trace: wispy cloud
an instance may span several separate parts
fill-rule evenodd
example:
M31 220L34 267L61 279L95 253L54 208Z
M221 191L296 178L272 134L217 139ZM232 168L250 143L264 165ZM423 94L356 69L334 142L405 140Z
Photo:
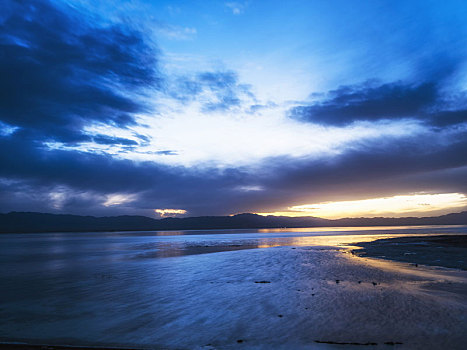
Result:
M199 72L193 76L185 75L173 79L166 92L172 97L180 101L185 102L201 101L203 112L224 111L250 103L255 103L256 99L249 85L240 83L237 73L231 71L208 71L204 72Z
M110 194L106 195L105 201L101 204L106 207L115 206L117 206L133 202L137 200L137 196L134 194L130 194L112 193L114 194Z
M243 13L248 5L246 2L227 2L226 1L225 6L231 10L234 15L239 15Z
M167 23L162 22L158 22L156 26L155 33L160 36L167 38L171 40L192 40L197 34L197 29L193 27L184 27L176 25L172 25Z

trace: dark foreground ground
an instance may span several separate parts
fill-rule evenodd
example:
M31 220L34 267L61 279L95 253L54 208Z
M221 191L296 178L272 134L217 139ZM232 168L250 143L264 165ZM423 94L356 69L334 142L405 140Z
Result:
M106 350L140 350L136 348L131 349L127 348L101 347L85 347L63 346L57 346L41 345L19 344L0 344L0 349L5 350L89 350L93 349Z
M467 270L467 235L462 235L450 236L446 235L444 236L430 236L404 237L384 239L380 239L375 241L352 244L363 248L363 249L352 250L354 254L364 257L372 257L424 265L437 266Z

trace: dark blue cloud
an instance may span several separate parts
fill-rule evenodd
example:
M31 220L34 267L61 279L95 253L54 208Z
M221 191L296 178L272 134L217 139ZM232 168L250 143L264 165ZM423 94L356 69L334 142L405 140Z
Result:
M380 139L357 144L336 156L317 159L297 159L284 157L265 160L260 168L268 171L253 171L247 168L222 169L171 167L151 162L135 162L113 158L109 155L44 149L33 140L28 140L15 134L0 138L0 185L0 211L12 210L13 198L17 198L17 210L24 209L40 211L56 211L49 194L59 189L65 197L59 211L90 214L150 214L153 208L182 208L188 210L190 215L216 215L247 211L266 211L297 204L322 201L392 195L429 189L435 193L452 192L466 192L467 160L467 134L460 132L451 137L448 144L439 140L440 134L430 135L430 143L426 140L427 135L416 137ZM136 201L127 206L103 207L103 197L113 193L135 194ZM243 186L255 186L263 190L255 191L242 191Z
M427 119L431 121L434 126L443 127L467 122L467 108L462 109L448 110L435 111L429 114Z
M292 203L300 204L313 202L389 196L420 191L428 191L435 193L467 192L467 133L462 132L452 135L448 143L437 139L442 135L438 134L372 140L359 143L338 155L314 160L282 158L272 159L265 166L271 176L258 179L260 184L265 190L256 204L265 208L275 209L288 206Z
M157 151L156 154L162 155L166 155L170 156L173 155L177 155L178 153L176 151L172 150L163 150L161 151Z
M113 145L114 145L138 146L138 142L134 141L134 140L117 137L113 137L105 135L95 135L97 136L90 137L90 140L98 144Z
M84 125L93 122L104 123L124 127L135 123L133 114L147 109L136 94L150 88L157 88L161 80L157 72L157 56L153 49L146 44L140 33L124 26L103 26L75 13L64 5L60 9L48 1L6 1L0 24L0 115L0 120L36 133L36 138L47 138L63 142L77 142L82 138L81 130Z
M207 92L212 97L204 101L202 108L203 112L226 111L241 105L243 97L255 101L255 95L250 91L251 87L249 85L240 83L237 74L232 71L210 71L196 74L194 77L178 77L168 93L173 97L184 102L190 102L199 98L201 94Z
M122 193L137 194L138 201L129 209L132 213L157 208L175 207L187 208L192 214L207 214L211 211L227 211L231 206L215 209L222 200L235 201L235 187L239 184L252 181L253 175L234 169L221 170L209 169L187 169L183 167L166 166L150 162L135 162L127 160L116 159L109 155L75 151L53 150L44 148L35 140L26 138L18 134L14 134L0 138L0 165L0 181L2 185L0 191L0 211L12 210L12 198L23 198L19 201L29 210L56 211L50 199L50 194L58 189L65 194L66 199L59 209L66 212L101 213L105 210L112 212L119 212L114 208L103 208L102 197L113 193ZM80 200L84 202L93 201L93 205L78 206L74 207L70 204Z
M409 117L417 117L420 112L434 103L438 95L435 83L426 83L418 85L405 85L400 82L396 83L377 85L370 82L361 85L351 86L343 86L328 93L325 100L321 102L307 106L296 107L292 112L294 116L303 120L326 124L341 125L350 123L357 120L363 120L372 121L382 119L391 119Z
M461 98L454 102L457 107L446 108L447 103L443 97L441 81L429 81L424 83L414 84L408 84L401 82L378 84L374 82L368 82L359 85L343 86L326 94L324 100L308 105L295 107L291 111L291 117L302 121L338 126L347 125L357 121L375 121L385 119L391 120L407 118L417 119L432 125L443 126L467 122L467 109L457 109L465 103L465 99Z

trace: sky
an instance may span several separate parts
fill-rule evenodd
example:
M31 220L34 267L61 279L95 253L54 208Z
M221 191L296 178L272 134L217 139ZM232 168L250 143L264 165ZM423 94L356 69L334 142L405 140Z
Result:
M463 1L257 1L147 1L141 0L101 1L81 0L69 1L5 0L0 13L0 212L27 211L89 215L144 215L157 218L171 216L229 215L247 212L269 215L310 216L333 218L356 216L430 216L467 210L467 4Z

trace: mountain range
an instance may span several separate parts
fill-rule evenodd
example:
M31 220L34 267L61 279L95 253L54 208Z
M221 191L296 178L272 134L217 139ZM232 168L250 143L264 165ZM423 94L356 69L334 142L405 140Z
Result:
M26 212L12 212L5 214L0 214L0 233L64 232L107 231L142 231L165 230L232 229L275 228L324 227L336 227L349 226L353 227L376 226L453 225L467 225L467 211L432 217L414 217L392 218L385 217L365 218L345 218L332 220L314 217L263 216L247 213L230 216L209 216L155 219L143 216L118 216L102 217Z

